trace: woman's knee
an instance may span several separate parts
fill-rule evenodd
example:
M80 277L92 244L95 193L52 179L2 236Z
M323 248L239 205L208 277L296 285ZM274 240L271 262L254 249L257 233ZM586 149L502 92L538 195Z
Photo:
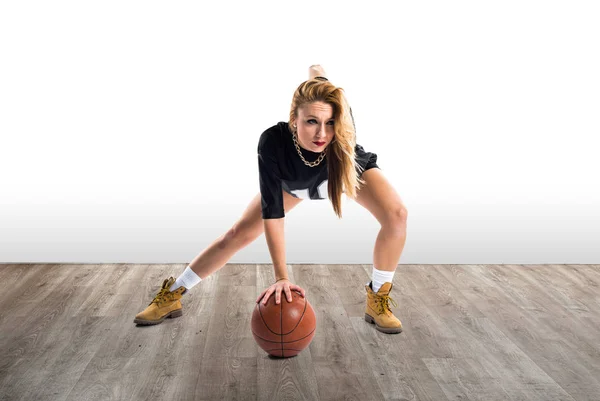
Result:
M403 205L398 205L398 206L388 211L384 220L385 223L382 226L386 231L400 235L404 235L406 230L408 213L406 207Z
M241 221L236 222L227 232L224 237L224 241L228 243L232 241L242 245L246 245L252 242L258 238L264 231L264 227L261 219L260 224L254 223L249 225L247 222Z

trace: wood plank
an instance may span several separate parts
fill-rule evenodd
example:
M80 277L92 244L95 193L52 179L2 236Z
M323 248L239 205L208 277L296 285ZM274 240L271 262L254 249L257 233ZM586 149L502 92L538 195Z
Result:
M139 291L141 300L136 302L138 297L134 293L132 300L135 313L124 313L119 316L107 317L109 321L108 330L101 345L82 373L79 379L65 400L98 399L130 399L136 391L154 384L149 381L155 366L161 361L159 356L164 355L163 350L177 341L178 335L181 331L180 327L183 323L177 319L169 319L160 325L152 326L137 326L133 324L133 318L136 313L148 304L160 287L162 280L170 274L173 269L172 265L153 265L143 277L138 287L147 291ZM94 294L100 298L104 297L104 292L100 291ZM91 310L86 307L82 310ZM120 272L113 273L118 276Z
M215 306L223 300L216 296L218 288L218 273L207 277L183 296L182 301L184 315L177 319L181 324L181 336L175 348L169 354L162 357L163 361L175 361L174 371L169 370L170 366L162 368L162 377L168 382L163 394L169 394L169 398L175 400L187 400L193 395L199 381L202 368L204 361L202 357L208 337L210 320ZM148 396L147 400L156 399L165 399L158 396L154 397Z
M210 321L206 333L207 338L201 358L200 371L195 389L194 399L201 400L226 400L230 399L245 400L256 399L257 371L257 346L252 336L250 325L251 315L254 307L256 296L256 270L255 265L241 265L228 265L219 271L217 282L215 297L222 301L215 304L210 312ZM252 285L240 285L240 283L252 283Z
M471 329L473 333L470 344L479 345L473 339L478 339L484 343L485 358L479 361L490 369L495 369L504 380L512 383L512 391L519 392L519 396L525 399L541 399L545 396L549 399L569 399L576 394L563 394L565 382L547 369L548 363L546 357L554 354L561 341L561 336L545 324L541 317L541 303L529 294L525 293L515 278L509 278L512 273L507 268L503 276L494 266L488 266L485 272L479 271L480 267L473 269L464 269L465 273L483 277L493 283L494 287L485 288L463 289L463 294L475 304L488 317L484 320L474 321ZM580 366L573 366L579 373L589 377L589 372ZM559 305L546 305L546 309L557 309ZM484 325L481 329L477 329L477 325Z
M351 321L333 284L335 277L331 273L326 265L294 265L294 274L298 284L304 288L310 288L307 292L307 299L311 302L317 318L317 333L309 347L311 352L320 399L325 400L353 399L360 400L380 400L384 398L374 373L365 362L366 356L360 345L359 339L354 329Z
M327 265L332 277L330 284L336 291L348 317L351 318L363 318L365 311L366 294L365 285L371 280L370 273L365 272L370 266L368 265Z
M376 379L384 400L410 400L433 401L441 401L448 400L437 382L423 362L421 353L423 348L414 347L414 340L406 337L407 331L399 334L390 335L377 331L361 317L352 317L351 321L360 343L366 360Z
M165 278L179 275L187 264L12 264L0 265L0 277L8 288L0 296L0 398L12 400L50 399L59 401L89 399L196 399L385 400L509 399L516 400L600 400L600 265L398 265L391 296L399 305L392 310L403 321L404 333L391 335L378 332L363 318L366 299L364 287L372 272L372 265L288 265L291 280L304 288L317 316L317 331L311 345L294 358L271 358L255 343L250 330L250 319L257 295L274 281L272 265L229 264L203 280L183 297L184 316L153 326L135 326L132 318L149 304Z

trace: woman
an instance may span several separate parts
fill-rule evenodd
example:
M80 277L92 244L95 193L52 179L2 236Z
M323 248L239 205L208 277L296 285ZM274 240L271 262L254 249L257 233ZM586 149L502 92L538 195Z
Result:
M376 163L378 155L366 151L357 143L353 116L342 89L330 83L320 65L314 65L309 68L309 79L301 84L294 93L288 122L280 122L263 132L258 142L258 160L260 191L251 202L240 219L231 228L197 256L176 280L172 277L165 279L161 289L147 308L135 317L134 323L145 325L161 323L164 319L182 316L181 298L185 292L225 265L234 254L252 242L264 232L275 270L276 282L262 292L256 302L265 302L274 293L277 305L283 292L291 302L291 291L295 290L305 297L305 290L288 280L285 260L284 215L305 199L330 199L335 213L341 218L341 197L343 193L367 209L382 225L375 244L372 280L365 285L366 296L365 321L376 324L376 329L385 333L398 333L402 331L401 321L392 314L389 302L397 306L390 296L393 276L406 240L407 209Z

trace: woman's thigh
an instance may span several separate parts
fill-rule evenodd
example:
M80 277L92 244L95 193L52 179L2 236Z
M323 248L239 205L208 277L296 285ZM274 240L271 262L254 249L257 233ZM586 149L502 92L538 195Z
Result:
M260 191L251 201L243 213L241 217L234 225L230 231L229 235L232 235L245 241L252 241L262 234L264 230L262 215L261 195ZM287 213L302 201L302 198L296 198L283 190L284 212Z

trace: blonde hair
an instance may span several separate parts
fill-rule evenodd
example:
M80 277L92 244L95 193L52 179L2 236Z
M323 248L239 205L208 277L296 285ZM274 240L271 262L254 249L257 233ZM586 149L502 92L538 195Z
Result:
M294 93L291 105L288 125L293 135L296 132L292 130L298 116L298 108L310 103L320 101L330 104L333 110L334 126L334 138L327 148L328 188L328 195L336 215L340 218L342 217L341 204L341 197L344 192L348 198L356 199L357 191L364 182L360 177L364 169L355 160L356 133L352 115L343 88L334 86L331 82L317 79L311 79L301 83Z

